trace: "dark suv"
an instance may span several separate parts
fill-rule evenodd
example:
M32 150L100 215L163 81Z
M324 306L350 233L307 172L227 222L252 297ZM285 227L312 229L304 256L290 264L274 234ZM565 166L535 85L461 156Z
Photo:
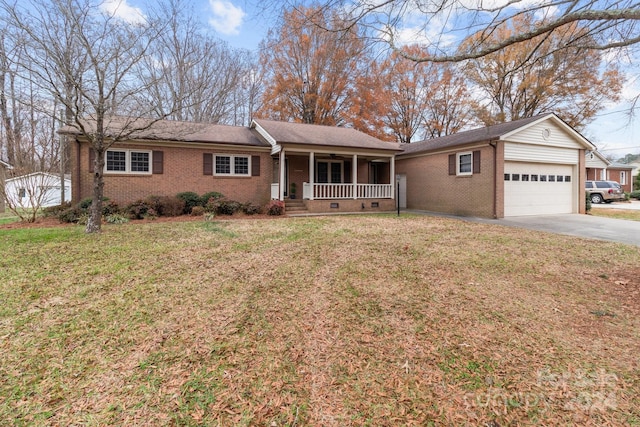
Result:
M613 201L620 201L625 200L625 195L618 182L613 181L586 181L585 188L590 196L591 202L595 204L604 203L609 203Z

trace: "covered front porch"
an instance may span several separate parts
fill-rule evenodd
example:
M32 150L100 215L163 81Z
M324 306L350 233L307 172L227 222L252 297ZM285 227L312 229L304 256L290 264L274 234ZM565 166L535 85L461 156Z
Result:
M389 154L341 153L318 151L290 151L283 149L273 159L273 173L274 181L271 186L271 198L284 201L301 199L309 212L323 212L340 211L347 212L375 210L393 210L395 206L395 188L393 181L395 166L394 156Z
M395 173L395 155L403 150L399 144L383 141L352 128L348 128L288 122L277 122L259 119L253 119L251 128L262 138L272 146L271 154L273 161L271 199L285 201L289 211L289 206L294 204L313 213L336 212L357 212L369 210L380 211L392 211L395 207L394 177Z

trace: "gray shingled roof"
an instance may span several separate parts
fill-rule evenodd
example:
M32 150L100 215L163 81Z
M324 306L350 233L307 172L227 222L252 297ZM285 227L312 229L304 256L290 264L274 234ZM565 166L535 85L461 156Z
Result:
M399 156L421 153L460 145L499 139L500 137L545 117L555 115L552 113L548 113L514 121L462 132L438 138L430 139L403 145L405 151Z
M170 141L231 144L264 147L269 147L269 144L259 139L255 133L247 127L178 121L162 120L152 124L149 128L134 132L129 139L136 140ZM107 134L112 136L117 134L127 123L127 118L110 118L107 128ZM67 126L60 130L61 134L79 135L80 133L75 127ZM151 121L144 119L135 119L134 126L144 127ZM87 120L87 127L95 126L95 121Z
M386 142L354 129L350 128L276 121L258 119L253 120L280 144L301 144L323 146L330 146L350 148L372 149L398 151L402 150L399 143L391 142Z

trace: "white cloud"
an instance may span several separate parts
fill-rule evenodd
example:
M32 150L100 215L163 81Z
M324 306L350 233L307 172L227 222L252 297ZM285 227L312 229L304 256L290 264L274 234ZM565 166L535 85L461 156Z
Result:
M209 24L217 31L226 35L235 35L239 34L239 28L242 24L244 18L246 14L240 7L235 6L232 2L225 0L209 0L209 4L214 16L209 19Z
M126 0L105 0L100 6L101 10L130 24L139 24L144 23L146 19L140 8L134 7L128 4Z

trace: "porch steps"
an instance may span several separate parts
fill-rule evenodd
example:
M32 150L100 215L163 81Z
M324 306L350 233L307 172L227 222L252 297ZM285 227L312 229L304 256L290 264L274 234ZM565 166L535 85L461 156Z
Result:
M296 214L307 213L308 210L302 199L285 199L285 210L286 214Z

